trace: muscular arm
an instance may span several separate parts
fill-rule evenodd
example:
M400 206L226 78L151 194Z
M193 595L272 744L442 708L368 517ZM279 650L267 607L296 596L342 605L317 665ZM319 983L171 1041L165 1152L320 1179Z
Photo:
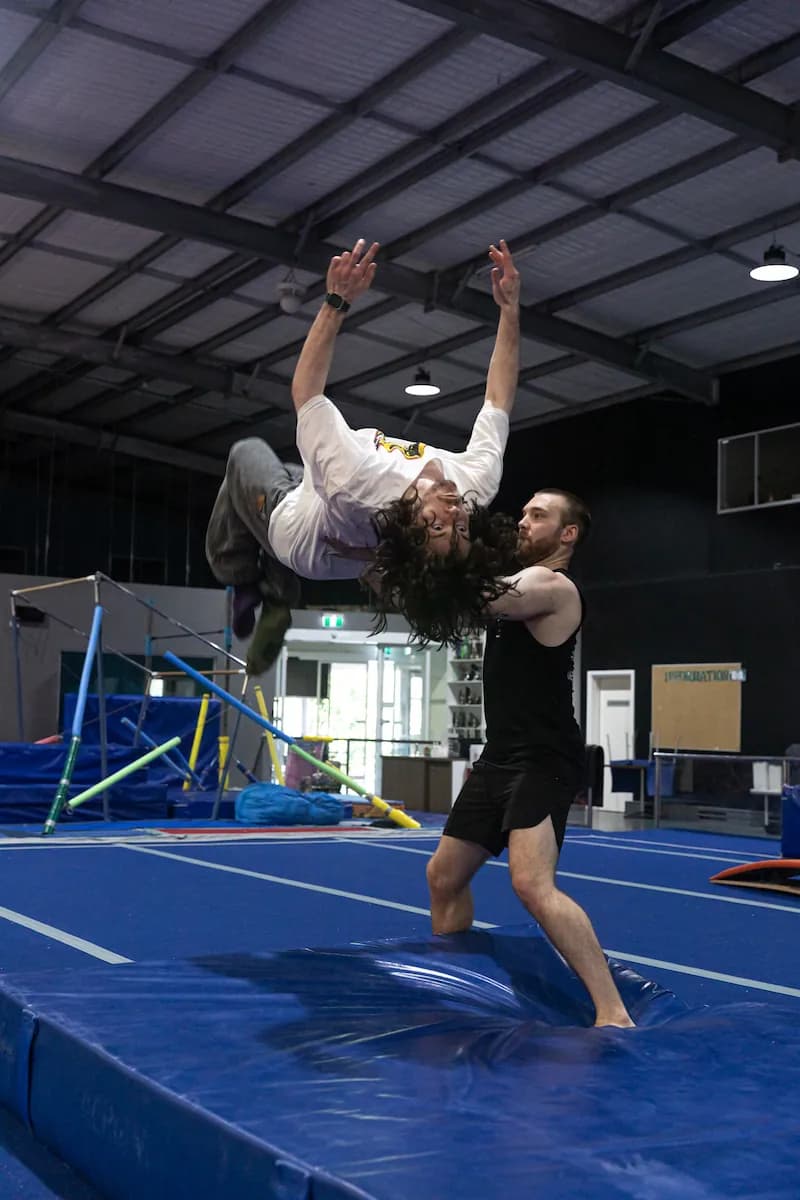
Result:
M333 356L336 336L344 322L344 314L324 302L310 329L298 359L292 382L292 398L297 413L309 401L325 391ZM379 247L375 242L365 252L365 241L359 238L352 250L336 256L331 260L326 277L326 291L339 295L350 305L371 285L376 269L374 259Z
M574 586L561 575L543 567L531 566L524 569L507 580L513 584L512 589L487 605L487 612L494 617L504 617L511 620L526 621L538 617L556 613L574 592Z

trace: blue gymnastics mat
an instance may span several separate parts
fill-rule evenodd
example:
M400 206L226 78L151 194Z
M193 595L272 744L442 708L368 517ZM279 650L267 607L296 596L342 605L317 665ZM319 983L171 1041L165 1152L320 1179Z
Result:
M36 1137L112 1200L225 1196L227 1200L450 1200L483 1200L503 1196L572 1200L753 1198L796 1200L799 1185L795 1096L800 1085L800 1043L795 1010L749 1003L691 1011L674 995L616 963L612 970L639 1029L632 1031L591 1029L592 1009L581 986L533 925L417 941L381 941L329 949L219 955L178 963L143 963L4 977L0 986L0 1101L30 1125Z

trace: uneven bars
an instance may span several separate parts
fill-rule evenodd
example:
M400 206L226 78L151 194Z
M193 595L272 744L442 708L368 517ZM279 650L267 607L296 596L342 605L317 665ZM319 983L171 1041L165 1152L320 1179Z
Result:
M133 762L128 764L104 780L99 782L68 801L65 807L71 811L76 807L103 792L135 771L147 765L153 760L175 748L180 742L180 737L176 736L162 745L156 747Z
M243 669L247 664L227 650L206 638L175 618L171 617L156 607L153 603L138 596L133 592L102 572L98 572L97 576L102 580L131 598L136 602L150 609L160 617L195 638L233 662L238 663Z
M21 589L17 589L10 591L13 597L26 593L30 593L67 586L72 584L84 582L93 582L95 578L94 574L84 577L79 577L30 587Z
M152 673L141 663L137 662L124 653L117 650L106 642L105 647L106 652L115 655L144 673L150 677ZM44 609L40 609L41 612L48 617L77 635L84 639L88 639L90 635L71 624L62 618ZM25 593L19 592L17 595L24 597Z
M219 669L198 671L198 673L204 676L240 676L246 673L244 668L228 668L224 669ZM153 673L153 679L158 679L180 677L184 677L185 673L181 671L157 671Z
M296 754L357 793L369 799L372 804L397 824L407 828L420 829L420 824L403 811L393 808L383 799L372 793L337 769L325 762L314 757L299 746L296 739L285 733L248 706L210 680L205 678L171 652L166 652L164 656L167 661L180 668L188 675L221 699L281 740L292 746Z

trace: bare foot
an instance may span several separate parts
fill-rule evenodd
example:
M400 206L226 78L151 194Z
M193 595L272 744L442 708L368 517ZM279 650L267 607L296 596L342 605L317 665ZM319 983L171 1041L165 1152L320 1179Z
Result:
M627 1013L627 1011L621 1014L605 1017L598 1016L595 1022L595 1027L603 1027L634 1028L635 1024Z

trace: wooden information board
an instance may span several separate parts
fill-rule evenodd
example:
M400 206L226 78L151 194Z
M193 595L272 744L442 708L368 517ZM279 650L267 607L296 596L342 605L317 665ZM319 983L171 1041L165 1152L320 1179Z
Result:
M654 748L662 750L694 750L739 752L741 747L741 685L745 674L740 663L684 664L652 665L652 727Z

